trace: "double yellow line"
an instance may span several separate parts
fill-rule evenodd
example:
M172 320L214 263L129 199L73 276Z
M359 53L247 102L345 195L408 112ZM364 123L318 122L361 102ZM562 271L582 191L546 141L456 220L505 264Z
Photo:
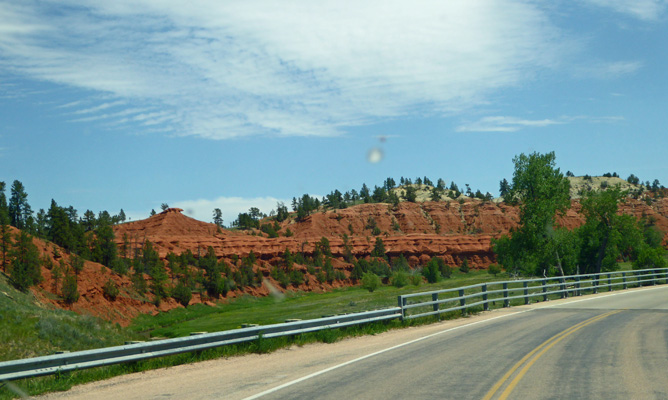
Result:
M506 400L515 387L535 362L546 352L560 341L584 327L588 325L620 312L623 310L617 310L593 317L577 324L555 335L541 344L525 356L512 367L490 390L482 400L490 400L517 370L524 365L523 367L508 384L498 398L500 400Z

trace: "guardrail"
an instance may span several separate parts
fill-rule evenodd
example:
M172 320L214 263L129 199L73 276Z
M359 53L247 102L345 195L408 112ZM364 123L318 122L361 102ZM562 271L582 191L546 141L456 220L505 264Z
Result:
M595 293L606 288L610 291L615 287L626 289L631 286L650 285L656 285L661 280L668 284L668 269L646 269L642 270L613 272L544 278L495 282L486 283L450 289L402 295L398 296L398 305L401 310L401 320L430 316L461 310L464 315L467 309L480 306L485 311L489 310L490 304L494 305L498 302L504 307L509 307L512 301L520 300L520 304L529 304L534 297L541 297L543 301L547 301L550 297L564 298L569 296L579 296L589 291ZM481 299L471 304L470 299ZM410 298L418 301L409 302Z
M123 363L140 361L153 358L206 349L265 338L295 335L321 330L401 318L400 308L386 309L327 317L316 319L244 328L218 332L197 334L193 336L137 343L120 346L52 355L4 362L0 362L0 382L47 375Z
M299 321L237 329L212 333L202 333L185 337L136 343L119 346L45 356L33 358L0 362L0 382L42 376L116 364L139 361L159 357L207 349L266 338L296 335L322 330L395 319L408 319L440 314L460 310L465 314L467 309L482 306L483 311L498 302L504 307L510 306L512 301L518 300L528 305L533 297L542 297L543 301L555 296L563 298L572 295L581 295L589 291L595 293L604 288L612 289L619 286L624 289L645 284L657 284L662 279L668 284L668 269L642 270L534 279L493 282L443 290L402 295L398 297L399 307ZM475 298L482 298L472 304L466 301ZM418 301L425 296L431 299L426 301ZM409 303L409 299L419 300Z

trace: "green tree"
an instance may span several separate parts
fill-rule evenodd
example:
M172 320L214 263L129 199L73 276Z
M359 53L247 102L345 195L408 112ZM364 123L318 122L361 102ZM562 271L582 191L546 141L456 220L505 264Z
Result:
M215 208L213 212L213 222L218 228L222 228L223 227L223 223L222 212L220 209L221 208Z
M373 251L372 249L371 256L374 257L382 258L386 260L387 260L386 251L383 241L380 237L377 237L375 243Z
M95 236L93 240L92 260L100 263L110 268L115 266L117 258L117 247L115 241L115 234L110 224L104 224L97 229Z
M10 225L10 221L6 197L5 194L5 182L0 182L0 258L1 256L0 262L3 272L7 273L7 266L9 263L9 254L11 242Z
M278 202L277 204L277 208L276 221L281 222L287 219L289 215L288 209L283 202Z
M32 210L27 200L28 196L23 185L20 181L16 180L12 183L11 192L11 196L9 200L8 209L11 224L17 228L23 230L28 230L29 233L32 228Z
M363 274L362 279L362 287L366 289L370 292L372 292L376 290L381 284L381 280L379 276L371 272L368 272Z
M78 284L76 276L71 274L66 274L63 282L62 289L62 293L64 301L69 304L72 304L78 301L80 295L78 291Z
M71 223L67 213L64 208L58 206L54 199L51 200L51 205L47 213L47 238L54 243L63 248L68 252L74 250L74 240L71 229Z
M643 240L641 231L636 220L628 215L618 215L618 204L624 200L627 193L622 191L618 185L605 191L590 191L582 201L582 212L586 218L585 223L579 230L582 243L580 255L580 263L584 268L584 272L599 273L604 270L611 270L615 268L619 257L626 252L630 252L629 248L634 248L640 245Z
M417 197L417 193L415 187L411 186L406 186L404 196L407 202L416 202Z
M10 275L12 283L16 288L22 291L26 291L31 286L38 284L42 279L39 253L37 247L33 244L33 239L26 231L20 231L15 237L15 243L10 254L11 261L10 268Z
M519 228L511 231L510 239L502 239L494 241L494 250L503 266L508 270L519 271L529 274L535 274L547 269L553 265L558 264L559 254L557 247L553 245L555 221L556 215L565 212L570 206L570 199L569 195L570 185L568 180L555 165L555 156L554 151L543 155L535 152L529 155L521 154L513 159L515 166L513 178L505 198L506 202L518 205L520 212Z

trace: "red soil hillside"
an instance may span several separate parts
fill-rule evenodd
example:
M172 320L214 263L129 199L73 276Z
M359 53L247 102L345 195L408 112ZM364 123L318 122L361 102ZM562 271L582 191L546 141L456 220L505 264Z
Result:
M458 265L466 258L472 267L483 268L495 261L490 247L491 239L507 233L518 221L518 209L502 204L469 200L415 203L403 202L396 207L386 204L364 204L341 210L318 212L297 223L292 215L280 225L279 237L271 238L257 230L252 232L230 231L184 216L181 209L169 209L148 219L115 226L116 239L120 250L126 237L131 247L139 248L145 239L151 241L163 260L170 251L179 254L187 250L203 254L209 246L213 247L217 256L231 262L236 256L245 257L252 251L259 257L258 265L265 277L271 281L268 267L279 263L285 249L310 255L322 237L329 238L335 270L349 271L353 266L343 261L344 249L343 234L348 235L353 255L357 258L369 258L377 237L372 234L373 225L378 227L389 257L406 256L412 266L423 264L433 257L442 257L449 265ZM59 298L62 282L55 286L52 271L44 261L42 269L43 282L32 290L42 302L82 313L86 313L126 325L139 313L154 313L180 307L172 298L163 299L158 307L137 295L128 276L118 275L100 264L87 261L78 277L79 301L72 305L66 304ZM638 217L651 219L664 232L668 232L668 199L659 199L648 205L644 202L630 199L620 206L620 211ZM70 266L70 256L53 244L34 238L42 258L50 260L53 265L63 262ZM345 281L335 281L331 284L318 282L313 275L306 274L304 283L294 289L319 291L343 285ZM578 200L573 200L571 209L558 222L564 226L574 228L583 223ZM121 289L116 300L106 299L102 286L110 279ZM268 295L268 288L264 285L228 293L227 297L234 297L240 294ZM194 293L190 304L201 302L200 294ZM284 237L288 229L294 234L290 237ZM306 267L296 266L305 273ZM668 245L668 234L663 242Z
M61 295L63 277L59 278L57 287L54 280L53 267L63 261L67 269L71 264L71 257L61 247L34 237L33 242L40 253L42 281L38 286L30 288L32 292L40 302L76 312L80 314L87 314L99 317L106 320L118 323L123 326L127 326L133 318L142 313L155 313L180 307L176 301L170 298L164 299L159 307L150 302L141 300L139 295L135 292L128 276L120 276L101 264L89 261L84 261L84 267L77 277L78 291L80 295L78 301L73 304L68 304L62 300ZM119 294L114 301L105 297L103 287L109 280L113 281L119 289ZM194 294L191 304L202 302L198 295ZM10 226L10 232L13 237L20 232L15 228ZM51 264L44 261L51 260Z
M247 256L252 250L260 260L271 262L280 257L287 247L292 252L313 253L316 244L323 236L329 239L332 252L335 257L342 257L344 252L342 235L348 234L353 253L357 258L369 256L376 241L372 231L374 225L378 227L389 257L404 254L414 266L418 261L438 256L451 265L457 265L466 258L474 267L485 267L495 261L490 247L492 238L508 233L519 219L517 209L501 203L468 200L462 203L454 201L414 203L404 202L395 207L387 204L363 204L345 209L314 213L298 223L293 215L281 224L278 238L270 238L258 230L243 232L218 229L215 225L195 220L182 214L180 209L169 209L145 220L118 225L115 229L117 243L121 247L124 236L130 240L132 246L139 247L144 240L152 241L163 259L170 252L177 254L190 249L194 254L204 253L210 245L218 257L230 259L234 256ZM659 199L650 206L638 200L628 199L626 203L621 205L620 210L640 218L644 216L655 219L657 227L668 233L668 199ZM583 224L583 218L579 213L579 202L574 200L571 208L558 222L569 229ZM293 233L292 237L284 237L288 229Z

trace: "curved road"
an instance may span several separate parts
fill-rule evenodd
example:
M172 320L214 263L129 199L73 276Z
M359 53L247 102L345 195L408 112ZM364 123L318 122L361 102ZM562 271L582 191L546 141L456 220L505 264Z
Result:
M45 398L145 399L149 398L310 399L506 399L668 399L668 286L607 293L493 311L469 318L395 331L374 336L350 339L334 344L318 344L282 350L268 355L251 355L135 374L77 387L65 393L49 395Z

